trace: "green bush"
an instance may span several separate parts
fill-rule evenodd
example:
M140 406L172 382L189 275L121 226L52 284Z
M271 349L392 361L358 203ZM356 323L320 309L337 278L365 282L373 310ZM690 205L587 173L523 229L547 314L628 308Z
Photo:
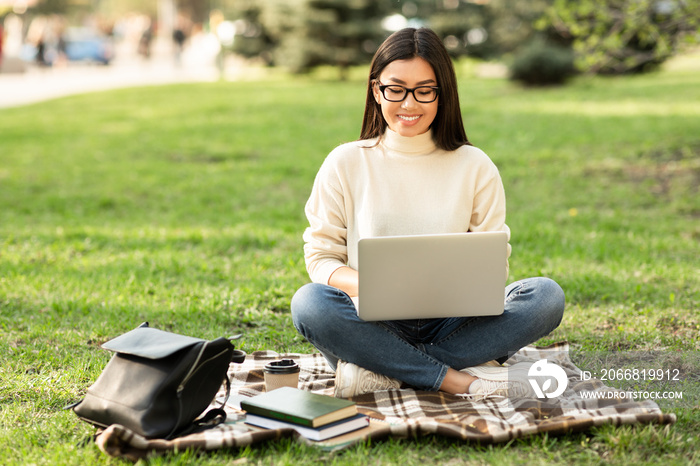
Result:
M510 76L512 80L518 81L530 86L538 86L563 84L567 79L575 73L573 52L568 48L539 39L532 42L517 53L510 67Z

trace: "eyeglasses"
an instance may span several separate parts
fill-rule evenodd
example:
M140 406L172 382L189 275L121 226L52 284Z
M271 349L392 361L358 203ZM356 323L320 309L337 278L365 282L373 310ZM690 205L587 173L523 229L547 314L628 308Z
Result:
M430 103L435 101L439 95L440 87L434 86L421 86L413 88L409 88L399 85L384 85L378 82L378 87L385 99L391 102L401 102L407 97L408 93L411 93L416 101L422 103Z

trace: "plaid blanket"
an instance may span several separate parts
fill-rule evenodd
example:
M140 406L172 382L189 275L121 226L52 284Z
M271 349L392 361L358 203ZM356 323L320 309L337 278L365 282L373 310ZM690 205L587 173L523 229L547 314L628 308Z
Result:
M617 391L595 379L582 381L581 370L570 361L568 343L561 343L546 347L525 347L509 359L507 364L545 359L562 367L568 378L567 390L558 398L492 399L476 401L440 392L428 392L409 389L389 390L354 397L360 411L372 417L370 427L321 442L312 442L300 436L292 429L266 430L253 427L243 423L245 413L239 409L240 398L260 395L264 390L263 365L282 357L295 359L301 367L299 388L332 396L334 387L334 373L320 354L280 354L270 351L255 352L249 355L243 364L232 364L228 374L231 380L231 396L226 407L228 418L225 424L197 433L169 440L148 440L119 425L110 426L95 437L99 448L109 455L135 460L161 452L189 449L210 450L238 447L288 436L331 450L345 447L369 438L376 439L389 436L409 437L433 434L482 443L497 443L545 432L555 434L584 430L607 423L615 425L642 423L672 424L676 419L675 414L664 414L654 401L635 402L615 397L581 398L581 391L606 392Z

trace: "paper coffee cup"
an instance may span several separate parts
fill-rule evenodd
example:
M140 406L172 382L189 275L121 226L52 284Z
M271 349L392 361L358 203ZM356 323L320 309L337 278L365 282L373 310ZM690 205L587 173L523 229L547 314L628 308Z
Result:
M283 359L281 360L273 361L264 366L265 391L271 391L278 388L287 386L289 387L298 388L298 384L300 369L299 365L293 359Z

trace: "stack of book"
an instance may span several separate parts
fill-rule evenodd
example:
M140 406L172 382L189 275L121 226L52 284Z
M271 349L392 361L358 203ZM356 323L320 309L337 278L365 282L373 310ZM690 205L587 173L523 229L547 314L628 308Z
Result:
M241 408L246 411L246 423L260 427L271 429L292 428L306 438L317 441L325 440L342 434L369 426L369 417L358 413L356 404L350 401L289 387L283 387L260 395L246 399L241 401Z

